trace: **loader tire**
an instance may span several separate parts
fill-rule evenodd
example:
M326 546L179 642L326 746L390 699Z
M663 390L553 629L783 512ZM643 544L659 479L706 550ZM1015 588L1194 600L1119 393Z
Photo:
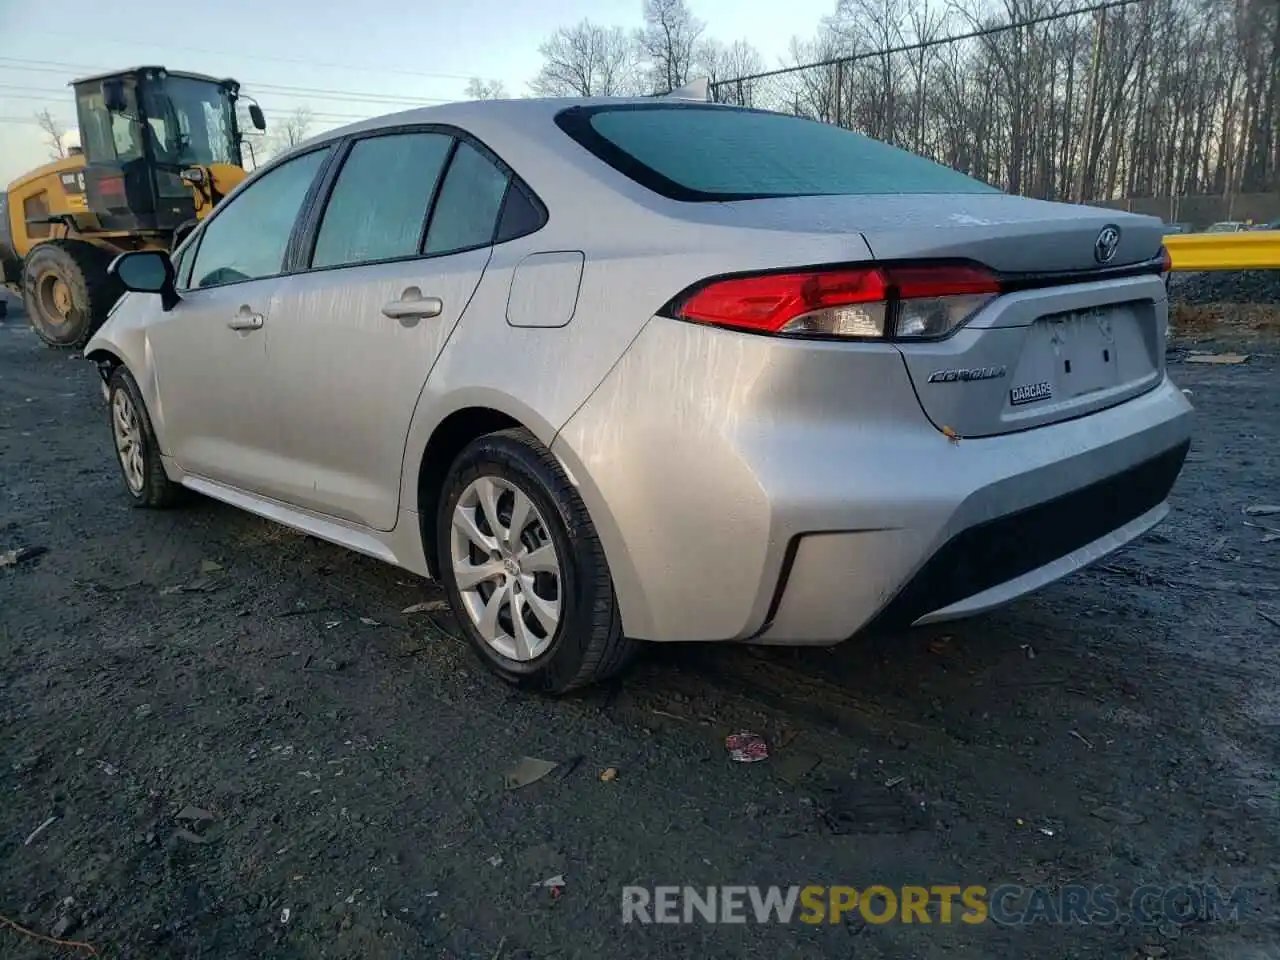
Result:
M113 258L111 253L83 241L60 239L42 242L28 254L24 263L22 283L24 304L32 329L47 346L59 349L81 349L103 323L123 289L108 275L107 268Z

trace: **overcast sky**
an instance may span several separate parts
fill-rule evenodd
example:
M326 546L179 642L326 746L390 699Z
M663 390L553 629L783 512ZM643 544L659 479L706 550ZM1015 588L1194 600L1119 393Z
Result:
M211 6L156 0L134 0L124 5L85 0L60 0L51 6L24 0L0 0L0 188L49 157L33 115L46 107L71 130L76 124L69 81L93 72L147 64L235 78L264 106L269 122L307 105L317 117L312 133L356 119L407 108L408 97L427 102L461 99L469 76L502 81L511 95L522 95L541 64L537 47L555 28L587 17L603 25L640 26L642 0L428 0L414 4L325 0L221 0ZM708 24L708 34L726 42L745 38L760 50L769 68L779 63L793 35L812 36L822 16L834 11L835 0L691 0L692 12Z

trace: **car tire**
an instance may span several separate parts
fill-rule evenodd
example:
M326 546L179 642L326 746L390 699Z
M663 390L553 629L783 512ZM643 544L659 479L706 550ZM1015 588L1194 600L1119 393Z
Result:
M184 488L170 480L164 470L157 440L139 388L132 374L122 365L111 373L108 383L108 405L114 447L126 489L137 506L145 508L164 508L177 503L181 498Z
M584 504L555 457L527 429L513 428L482 436L463 449L451 466L437 505L436 526L439 570L456 617L474 650L491 670L511 684L557 695L605 679L629 665L641 644L624 637L616 598L604 551ZM527 499L526 520L511 536L512 514L521 494ZM496 537L483 501L490 494L490 509L497 513L499 530ZM498 613L491 619L485 617L497 594ZM475 575L498 569L506 570L476 582ZM468 565L476 566L465 584L459 585ZM487 559L476 535L490 547ZM549 630L549 610L558 614Z

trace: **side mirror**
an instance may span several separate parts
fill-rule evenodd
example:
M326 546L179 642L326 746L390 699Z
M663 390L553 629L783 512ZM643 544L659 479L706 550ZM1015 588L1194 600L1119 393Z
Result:
M266 131L266 124L264 115L262 110L258 104L253 103L248 106L249 117L252 123L257 130L262 131Z
M105 108L110 113L122 113L126 111L128 106L125 91L124 81L118 79L103 80L102 88Z
M160 294L163 308L167 312L181 300L176 293L174 267L169 256L161 251L146 250L119 254L108 267L108 275L115 278L127 291Z

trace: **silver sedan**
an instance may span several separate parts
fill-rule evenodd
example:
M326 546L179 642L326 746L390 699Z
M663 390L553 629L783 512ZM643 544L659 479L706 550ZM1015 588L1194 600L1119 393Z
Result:
M847 130L768 112L672 100L519 101L458 104L411 111L334 130L272 161L228 196L174 254L125 253L112 266L128 293L86 350L107 383L113 433L127 492L140 506L166 506L190 489L443 582L461 628L485 662L508 681L560 693L619 671L645 640L832 645L856 633L962 617L1006 603L1116 549L1159 523L1190 443L1190 406L1165 375L1166 267L1159 219L1008 196L956 172Z

